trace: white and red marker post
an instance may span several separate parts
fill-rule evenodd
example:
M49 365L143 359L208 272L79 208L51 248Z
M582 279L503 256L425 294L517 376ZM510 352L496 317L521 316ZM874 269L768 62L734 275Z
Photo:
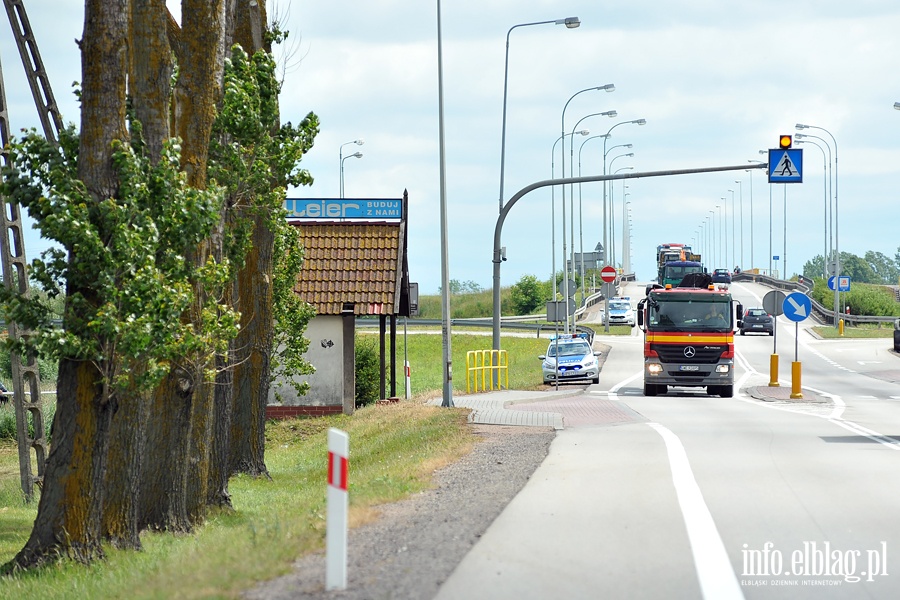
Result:
M346 589L347 582L348 477L349 473L349 437L347 433L331 427L328 432L328 472L326 534L326 590Z

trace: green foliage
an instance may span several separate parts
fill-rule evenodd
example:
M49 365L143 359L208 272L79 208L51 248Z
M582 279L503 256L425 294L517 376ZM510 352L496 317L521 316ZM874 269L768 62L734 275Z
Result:
M464 318L490 317L493 313L493 292L489 289L476 292L455 295L450 298L451 317L455 319ZM419 318L442 319L441 295L419 295ZM504 314L511 314L511 288L502 288L501 293L501 309Z
M355 405L359 407L374 403L380 398L380 363L375 339L364 339L358 337L355 346Z
M475 282L470 280L471 281L462 282L458 280L452 279L449 282L450 295L469 294L478 293L484 291L484 288ZM438 287L438 293L440 294L443 287Z
M66 252L54 247L32 262L31 274L52 299L67 293L62 330L51 323L52 305L38 294L27 298L1 290L4 316L36 331L30 338L13 342L21 354L32 350L45 359L91 360L102 373L106 384L115 388L134 384L148 389L164 376L173 360L207 354L236 333L236 315L218 305L216 297L205 295L198 326L182 323L181 316L193 303L195 285L207 290L221 289L228 276L228 262L208 262L196 267L186 258L218 223L222 199L221 189L213 185L206 191L190 187L179 167L180 149L176 140L166 141L159 162L154 165L142 154L138 126L132 147L120 142L114 143L113 162L120 180L116 197L94 199L77 177L77 139L73 127L61 132L59 151L33 130L10 148L10 165L4 168L3 193L29 210L44 238L56 240Z
M851 286L851 290L840 294L842 311L845 306L850 306L852 314L870 316L900 316L900 303L897 303L891 290L885 286L860 283L853 282ZM834 291L829 289L826 280L820 277L814 280L814 288L811 295L815 300L827 308L833 308L834 302Z
M546 283L539 282L534 275L523 275L517 283L512 286L511 295L511 301L513 309L516 315L529 315L543 310L549 297L549 290Z
M287 223L283 206L287 187L309 185L313 179L307 171L298 167L302 157L312 146L319 127L318 118L312 112L296 127L290 123L279 125L278 96L281 87L275 76L276 63L270 54L260 50L250 57L236 44L225 64L225 93L222 108L214 126L208 170L211 179L227 188L228 223L225 254L236 264L243 264L251 243L254 223L270 230L274 235L273 317L275 322L271 377L279 377L292 382L298 394L303 395L308 392L309 383L299 381L296 375L311 374L315 369L303 358L310 341L303 335L310 319L314 316L313 309L292 291L302 264L303 254L296 229Z
M851 277L852 283L864 283L890 285L897 285L900 281L900 247L894 260L879 252L868 251L862 258L854 254L846 252L840 252L840 270L842 275ZM804 264L803 275L809 278L821 277L824 271L825 261L822 255L817 255Z
M273 300L275 325L271 377L290 381L299 395L305 395L310 387L308 381L298 381L295 375L308 375L314 373L315 369L304 357L309 347L309 339L303 335L310 320L316 315L313 307L303 300L293 290L302 262L304 253L299 243L299 231L281 218L276 224L274 256L276 260L273 287Z

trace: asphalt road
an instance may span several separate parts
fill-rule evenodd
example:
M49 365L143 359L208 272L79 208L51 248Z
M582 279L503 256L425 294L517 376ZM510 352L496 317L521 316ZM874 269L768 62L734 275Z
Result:
M777 336L735 336L737 356L735 398L724 399L686 388L653 398L642 396L642 342L637 329L631 337L603 336L599 327L597 342L610 345L599 383L589 387L582 400L617 407L626 419L571 422L555 438L546 459L441 587L438 599L648 598L900 598L900 410L900 358L890 351L891 340L819 340L809 333L807 322L797 326L780 316ZM766 287L750 283L732 284L733 294L746 306L760 306ZM801 364L803 399L789 399L794 355ZM779 388L769 387L772 350L780 356ZM643 284L634 284L624 292L637 300L643 293Z

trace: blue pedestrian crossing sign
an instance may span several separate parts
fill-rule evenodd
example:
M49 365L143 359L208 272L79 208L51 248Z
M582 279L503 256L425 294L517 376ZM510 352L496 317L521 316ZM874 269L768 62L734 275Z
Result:
M783 314L792 321L799 322L804 320L810 315L811 309L811 301L809 297L802 293L798 292L793 292L785 297L783 304Z
M768 154L769 159L768 163L769 167L769 183L802 183L802 174L803 164L802 149L769 149Z

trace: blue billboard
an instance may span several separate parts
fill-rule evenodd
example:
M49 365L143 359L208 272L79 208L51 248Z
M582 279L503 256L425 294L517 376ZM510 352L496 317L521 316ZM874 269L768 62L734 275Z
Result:
M288 198L285 200L286 218L291 219L342 220L346 219L363 220L398 220L403 218L402 211L402 199L316 198Z

